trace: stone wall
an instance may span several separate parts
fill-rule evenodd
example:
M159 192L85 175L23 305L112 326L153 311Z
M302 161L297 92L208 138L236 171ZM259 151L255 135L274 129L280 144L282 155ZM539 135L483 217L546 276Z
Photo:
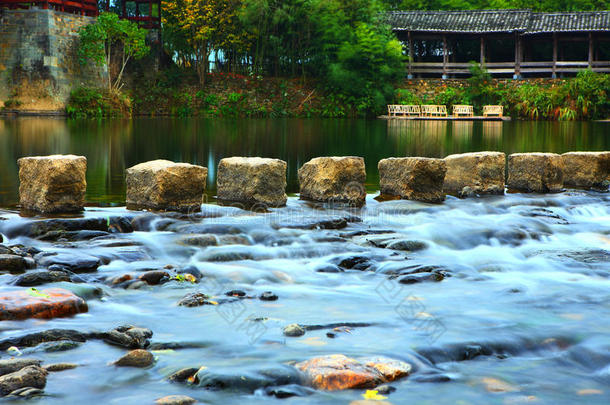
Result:
M34 85L47 91L48 95L65 103L73 86L81 84L100 83L103 77L102 70L94 66L80 66L76 54L78 43L78 28L95 21L92 17L82 16L51 10L32 8L23 10L0 10L0 101L6 101L17 86Z

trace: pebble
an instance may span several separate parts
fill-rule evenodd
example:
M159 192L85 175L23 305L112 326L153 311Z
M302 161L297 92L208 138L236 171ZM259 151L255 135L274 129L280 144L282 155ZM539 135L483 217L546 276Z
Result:
M267 292L263 292L259 297L260 300L265 301L274 301L278 300L278 296L272 292L270 291L265 291Z
M284 335L290 337L296 337L303 336L305 333L305 329L300 326L301 325L294 323L296 324L291 324L285 327L283 331Z
M188 396L182 395L172 395L160 398L155 401L155 404L160 405L189 405L194 404L198 401Z
M114 363L113 364L120 367L138 367L142 368L150 366L154 361L154 357L151 353L146 350L141 349L137 349L129 352Z

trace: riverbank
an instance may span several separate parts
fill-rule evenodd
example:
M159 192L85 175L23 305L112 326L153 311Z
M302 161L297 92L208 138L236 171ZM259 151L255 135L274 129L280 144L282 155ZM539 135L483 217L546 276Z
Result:
M205 86L199 85L197 77L174 67L154 73L131 74L128 78L127 85L121 93L110 93L102 89L86 88L73 89L69 102L63 107L32 95L8 100L0 113L8 114L39 115L55 114L63 109L69 117L105 117L160 116L182 117L325 118L374 117L386 112L381 106L378 111L361 109L359 100L326 90L315 80L305 81L301 79L272 78L221 73L207 74ZM500 80L487 77L483 72L468 79L426 79L406 80L396 85L394 98L387 104L443 104L450 109L455 104L474 105L475 115L481 115L484 104L503 105L505 114L513 119L562 121L607 119L610 112L610 76L585 71L575 78L561 79Z

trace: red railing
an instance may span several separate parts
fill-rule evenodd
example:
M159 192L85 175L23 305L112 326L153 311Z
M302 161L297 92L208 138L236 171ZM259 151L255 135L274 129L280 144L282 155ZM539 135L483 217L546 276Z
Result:
M32 0L28 1L20 0L0 0L0 8L17 9L28 9L34 6L43 9L50 9L75 14L90 16L97 16L98 14L97 0Z

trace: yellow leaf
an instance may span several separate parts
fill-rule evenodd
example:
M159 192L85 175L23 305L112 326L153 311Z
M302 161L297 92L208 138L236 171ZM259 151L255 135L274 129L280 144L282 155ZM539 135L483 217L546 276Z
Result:
M583 395L599 395L603 394L603 391L596 389L582 389L578 391L577 394L582 396Z
M218 305L218 302L210 300L208 302L213 305Z
M363 394L362 395L364 399L371 400L382 400L387 399L387 397L380 395L377 390L365 390L367 391Z

